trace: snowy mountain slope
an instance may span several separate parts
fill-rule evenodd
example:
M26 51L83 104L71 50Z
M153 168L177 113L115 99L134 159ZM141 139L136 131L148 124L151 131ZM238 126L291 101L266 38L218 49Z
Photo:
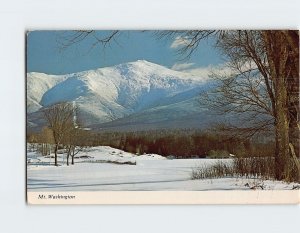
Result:
M154 121L169 120L177 117L187 116L203 110L195 107L195 98L198 96L200 91L204 91L210 88L211 84L205 80L195 76L181 72L175 71L159 65L139 59L139 61L121 64L116 66L87 71L71 74L58 76L35 73L29 73L27 83L28 92L27 99L27 104L29 115L29 122L34 125L40 125L37 122L39 112L42 108L62 101L75 102L79 109L79 116L85 125L93 125L127 117L129 119L131 115L136 116L139 121Z
M206 109L200 107L198 101L196 97L190 99L176 103L160 106L154 107L140 112L134 113L128 116L105 123L90 126L95 129L101 130L118 131L120 130L125 131L148 130L155 129L178 128L184 129L185 128L198 128L205 129L209 124L219 122L220 118ZM225 116L221 119L224 120Z
M67 78L67 76L52 75L48 75L43 73L41 73L32 72L27 74L27 112L29 113L34 112L38 110L42 107L41 100L44 94L53 87Z

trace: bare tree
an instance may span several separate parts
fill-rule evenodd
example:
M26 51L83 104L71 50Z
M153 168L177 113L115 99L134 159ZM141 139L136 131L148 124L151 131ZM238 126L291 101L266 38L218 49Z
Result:
M227 80L223 84L224 104L227 105L226 100L231 103L231 110L236 111L237 105L253 113L253 106L256 106L255 112L260 114L252 115L256 119L260 119L257 117L263 113L269 114L273 119L273 123L275 130L275 136L276 148L275 155L276 179L283 179L287 178L290 171L289 158L294 149L299 156L299 66L298 62L299 50L298 44L291 45L288 38L292 33L293 38L297 38L298 32L294 31L231 31L223 34L222 38L218 40L217 46L219 46L229 58L231 67L239 71L233 80ZM241 76L245 76L249 80L246 85L239 83L238 88L232 88L235 81ZM263 80L262 86L254 76L256 71L258 71ZM252 86L253 81L257 82L257 86ZM251 66L252 62L254 65L254 70ZM260 127L265 125L256 124ZM248 68L244 70L245 64ZM259 87L259 91L254 87ZM299 160L295 160L296 165ZM251 129L257 130L257 127Z
M220 115L231 114L234 119L235 120L228 123L217 123L215 129L220 130L228 136L227 138L243 138L247 140L257 134L261 134L270 135L274 128L274 120L272 108L263 79L259 72L255 71L251 66L242 68L231 64L230 72L213 71L210 78L215 80L215 88L209 91L204 92L200 94L199 104L213 111L210 112Z
M110 44L113 40L116 43L118 43L116 39L121 33L122 32L118 30L110 31L102 31L101 35L94 30L73 30L75 31L71 31L63 32L59 33L59 38L57 41L60 47L60 50L64 50L85 40L89 40L90 42L90 46L89 51L90 51L99 45L101 45L105 48L110 45Z
M263 78L264 82L264 88L267 94L267 106L260 101L259 95L250 89L254 86L249 84L251 96L255 98L250 100L247 95L244 98L239 104L246 103L245 109L253 110L253 100L257 101L256 106L259 106L261 110L270 110L271 115L274 119L276 149L275 153L276 165L276 179L284 179L289 171L288 163L290 154L289 146L296 149L295 150L299 157L299 32L286 30L257 30L249 31L245 30L231 31L205 31L168 31L161 34L164 37L168 37L181 36L185 42L178 51L189 56L197 49L200 41L212 35L216 36L216 45L221 48L224 53L229 59L234 68L240 69L239 75L249 75L257 70ZM243 97L242 92L232 88L232 81L228 80L223 87L224 94L231 103L232 108L236 103L238 95ZM243 70L244 64L255 64L254 70ZM243 83L239 83L236 87L243 90ZM238 109L230 108L233 112Z
M177 52L178 55L184 55L183 59L188 59L197 49L199 45L203 40L213 36L218 37L223 34L223 32L218 30L169 30L165 31L156 31L154 32L158 38L159 39L168 39L168 40L172 39L172 40L176 39L181 41L181 46L178 47Z
M74 161L75 155L82 151L85 146L85 141L84 139L86 135L85 136L85 131L78 126L78 124L76 124L76 127L71 128L66 135L63 141L63 143L67 152L67 164L69 167L69 160L71 156L71 164L74 165Z
M79 153L81 151L86 147L86 143L84 139L88 136L87 135L86 131L80 128L76 128L73 134L73 138L70 152L71 158L71 164L74 165L74 161L75 155Z
M49 155L51 150L51 144L53 144L54 143L53 134L51 129L47 127L44 127L39 135L39 140L41 144L41 149L42 155Z
M65 139L69 133L74 127L73 116L74 116L74 112L75 110L73 105L72 104L63 102L64 103L59 103L46 108L43 110L44 116L48 123L48 127L52 130L55 146L54 150L55 156L55 166L58 166L57 159L57 153L59 146Z

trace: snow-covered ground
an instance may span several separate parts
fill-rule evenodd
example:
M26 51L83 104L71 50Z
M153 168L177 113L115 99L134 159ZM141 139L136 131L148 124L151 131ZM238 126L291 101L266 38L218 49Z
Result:
M170 160L155 154L148 154L139 156L106 146L100 146L87 149L78 153L75 160L75 165L66 166L66 158L61 154L59 154L58 161L61 166L57 167L53 166L54 158L44 157L35 152L27 151L27 186L29 191L99 191L103 190L112 191L122 190L120 191L137 190L141 191L172 190L182 191L191 190L195 191L216 190L248 190L252 187L258 184L263 185L265 189L292 189L296 184L289 184L277 181L263 181L252 179L223 178L219 179L191 180L191 172L196 166L209 165L219 161L215 159L176 159ZM111 163L116 161L120 163L129 162L136 162L136 165Z

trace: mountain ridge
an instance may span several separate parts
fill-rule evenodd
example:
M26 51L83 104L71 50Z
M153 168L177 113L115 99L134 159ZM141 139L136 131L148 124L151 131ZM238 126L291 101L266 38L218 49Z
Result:
M166 109L170 109L171 112L177 113L175 108L182 109L180 116L185 115L189 116L189 110L191 113L204 110L183 109L186 107L190 108L194 104L188 104L184 106L187 103L196 103L195 99L201 91L205 91L210 88L212 84L204 78L178 71L172 70L160 65L143 60L139 60L135 62L123 63L115 66L102 68L63 75L49 75L42 73L32 72L27 74L27 105L28 119L32 127L40 126L42 121L39 116L43 108L62 101L71 102L75 102L79 109L80 117L85 125L95 125L109 122L123 118L128 118L131 114L140 115L156 112L151 116L159 119L162 112L166 115ZM153 120L143 116L145 122Z

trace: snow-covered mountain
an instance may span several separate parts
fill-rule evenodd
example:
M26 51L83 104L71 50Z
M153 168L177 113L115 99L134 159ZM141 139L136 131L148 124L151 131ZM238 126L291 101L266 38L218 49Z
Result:
M200 91L207 90L212 84L203 78L177 71L143 60L139 60L135 62L126 63L110 67L64 75L49 75L41 73L27 73L27 103L28 123L29 127L40 126L44 123L42 119L40 110L46 107L61 101L75 102L79 109L79 116L85 126L91 125L96 128L135 125L139 125L139 127L150 124L152 126L164 124L163 122L175 122L178 120L184 123L184 119L194 119L198 122L198 118L203 115L203 109L201 109L197 101Z

